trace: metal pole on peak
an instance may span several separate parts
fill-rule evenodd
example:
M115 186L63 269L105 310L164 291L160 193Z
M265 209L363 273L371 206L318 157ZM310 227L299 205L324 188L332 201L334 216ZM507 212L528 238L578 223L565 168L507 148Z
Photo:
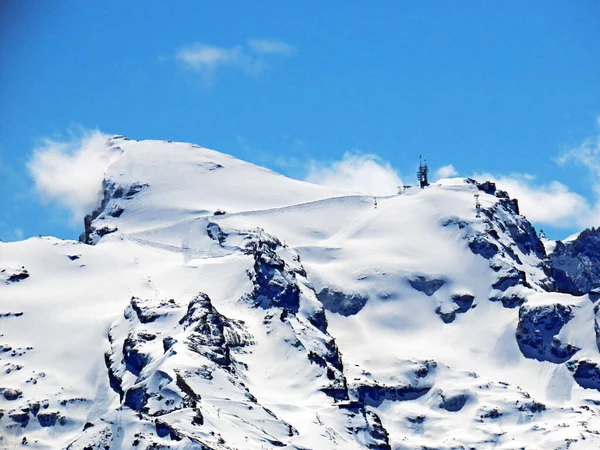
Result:
M423 164L423 159L421 154L420 157L420 162L419 169L417 173L419 182L421 188L423 188L429 185L428 180L428 168L426 158Z

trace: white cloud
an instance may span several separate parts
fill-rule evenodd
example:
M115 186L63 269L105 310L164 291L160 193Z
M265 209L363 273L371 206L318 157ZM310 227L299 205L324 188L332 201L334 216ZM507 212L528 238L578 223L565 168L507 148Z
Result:
M305 180L311 183L334 187L346 190L360 192L375 195L391 195L397 193L398 186L402 185L401 179L389 163L381 163L375 155L361 155L347 152L342 160L333 163L329 166L324 166L314 162L309 166L309 170Z
M450 164L439 168L435 173L436 178L439 179L448 178L456 176L458 174L453 165Z
M597 226L600 215L600 209L598 205L594 205L581 195L571 191L563 184L557 181L553 181L547 184L536 184L534 176L527 174L515 174L508 176L496 176L489 174L478 174L473 177L480 181L489 180L496 182L498 188L507 191L511 197L518 199L521 213L527 217L531 222L542 225L550 225L559 228Z
M251 39L247 41L249 46L256 54L278 54L284 56L291 56L293 52L293 48L289 45L281 40L275 39Z
M59 142L51 140L44 140L42 144L36 148L27 166L35 182L35 187L45 200L55 202L67 208L71 211L74 220L82 219L84 215L92 210L101 195L101 186L104 174L107 168L120 154L119 150L111 149L108 143L108 136L98 131L92 131L67 141Z
M231 47L220 47L199 42L182 48L176 52L175 58L186 67L199 73L207 85L212 83L219 68L226 67L231 67L239 69L247 73L257 75L267 68L267 57L272 55L290 57L293 52L293 48L282 40L268 39L249 39L246 45L238 45Z
M596 118L597 124L597 131L596 135L585 139L579 146L569 149L557 158L557 162L562 165L572 162L585 167L591 172L592 176L596 177L600 176L600 116ZM600 184L598 182L594 184Z

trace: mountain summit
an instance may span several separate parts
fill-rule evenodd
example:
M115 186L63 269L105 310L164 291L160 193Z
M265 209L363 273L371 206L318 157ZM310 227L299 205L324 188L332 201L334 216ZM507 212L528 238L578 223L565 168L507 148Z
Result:
M392 196L376 198L290 179L271 171L195 145L157 141L133 141L117 135L107 143L117 156L105 173L98 205L87 215L80 242L44 237L0 245L0 446L45 449L355 449L476 448L579 449L600 447L600 267L598 230L583 231L576 240L557 244L549 255L533 227L520 213L517 201L491 183L459 178L440 180L423 189L412 187Z

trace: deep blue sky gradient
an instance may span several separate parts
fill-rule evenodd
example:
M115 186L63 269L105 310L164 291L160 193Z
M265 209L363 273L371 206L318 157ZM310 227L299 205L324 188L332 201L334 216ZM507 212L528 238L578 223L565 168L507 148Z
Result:
M590 178L573 165L559 166L553 160L563 151L596 133L596 118L600 113L600 2L593 0L570 2L553 0L487 2L475 1L284 2L106 1L1 1L0 8L0 240L15 240L15 229L23 229L24 235L49 234L75 239L81 228L68 223L68 211L40 201L25 167L34 147L45 137L61 138L79 127L142 139L167 139L199 143L300 178L305 174L307 160L334 161L350 150L375 153L393 165L407 181L413 177L419 154L425 154L433 167L453 164L462 176L482 171L497 174L530 173L541 183L557 180L592 199ZM259 75L250 75L232 67L221 68L210 86L175 60L176 51L197 42L227 47L245 43L248 38L277 38L294 47L293 57L268 59L269 66ZM557 238L575 230L550 230Z

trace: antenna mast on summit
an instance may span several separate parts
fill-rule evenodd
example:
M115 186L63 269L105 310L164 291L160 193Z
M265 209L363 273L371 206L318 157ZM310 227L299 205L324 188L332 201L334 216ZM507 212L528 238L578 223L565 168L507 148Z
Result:
M427 162L426 160L422 161L422 157L420 154L420 162L419 169L417 173L418 178L421 189L422 188L429 186L428 179L428 173L429 169L428 168Z

